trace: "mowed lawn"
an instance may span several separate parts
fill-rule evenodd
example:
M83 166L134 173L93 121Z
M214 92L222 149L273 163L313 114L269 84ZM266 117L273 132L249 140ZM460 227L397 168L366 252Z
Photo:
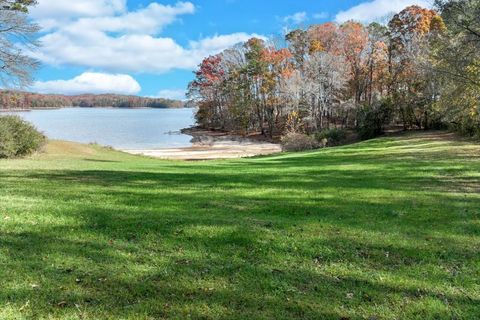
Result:
M442 132L413 133L312 152L213 162L172 162L133 156L97 147L51 141L46 152L28 159L0 161L0 319L478 319L480 315L480 145Z

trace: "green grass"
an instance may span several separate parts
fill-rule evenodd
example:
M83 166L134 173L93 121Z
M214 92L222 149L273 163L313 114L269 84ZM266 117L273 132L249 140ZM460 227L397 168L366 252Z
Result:
M445 133L415 133L313 152L215 162L170 162L129 155L96 147L57 142L50 143L46 153L28 159L0 161L0 319L388 319L477 319L480 312L480 145L457 139Z

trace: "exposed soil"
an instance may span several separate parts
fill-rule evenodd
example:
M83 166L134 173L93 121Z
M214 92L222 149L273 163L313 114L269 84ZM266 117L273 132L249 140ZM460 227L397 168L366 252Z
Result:
M192 147L176 148L169 148L146 150L122 150L133 154L139 154L164 159L187 160L202 160L225 159L247 157L272 154L282 152L281 145L266 140L266 138L260 135L251 135L247 136L233 135L218 131L213 131L196 128L183 129L181 133L192 135Z

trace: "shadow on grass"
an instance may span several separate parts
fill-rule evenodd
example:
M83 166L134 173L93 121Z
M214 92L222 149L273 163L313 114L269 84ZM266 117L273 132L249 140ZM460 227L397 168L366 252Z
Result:
M107 163L118 163L119 161L110 160L94 159L84 159L84 161L90 162Z
M436 144L421 157L413 157L403 144L394 141L379 155L361 152L362 146L295 156L267 157L238 161L173 165L161 162L149 169L94 170L88 167L70 170L0 172L0 190L8 203L0 206L0 215L15 215L18 220L7 221L0 229L1 304L13 307L12 320L18 314L32 318L136 319L159 318L235 319L256 318L296 319L385 318L459 318L476 314L480 303L476 288L479 237L478 226L479 181L474 174L480 168L475 154L467 156L439 151ZM375 142L368 142L367 149L376 149Z

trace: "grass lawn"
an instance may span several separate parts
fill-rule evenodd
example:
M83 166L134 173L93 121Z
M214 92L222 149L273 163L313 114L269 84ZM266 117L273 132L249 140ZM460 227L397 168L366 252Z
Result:
M480 145L457 139L445 132L410 134L373 140L353 145L306 153L289 154L238 160L203 162L170 162L129 155L96 147L51 141L46 152L28 159L0 161L0 319L403 319L478 319L480 315Z

